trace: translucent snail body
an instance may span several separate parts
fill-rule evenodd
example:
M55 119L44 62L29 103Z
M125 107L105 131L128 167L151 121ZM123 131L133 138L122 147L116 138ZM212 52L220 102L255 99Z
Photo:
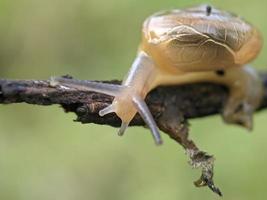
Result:
M246 65L259 54L262 44L262 40L258 30L238 16L207 6L200 6L179 10L171 10L155 14L146 19L143 25L142 32L142 38L137 55L121 86L88 81L78 81L57 77L52 78L51 84L77 88L82 88L114 96L114 100L112 104L98 113L102 116L114 111L123 122L119 131L121 136L136 113L140 114L150 129L157 145L162 143L157 126L144 100L146 96L151 90L160 85L177 85L194 83L199 82L211 82L225 85L229 88L230 94L227 102L224 106L222 115L225 122L238 124L250 129L252 128L252 116L253 112L259 105L262 95L262 84L259 79L253 68Z

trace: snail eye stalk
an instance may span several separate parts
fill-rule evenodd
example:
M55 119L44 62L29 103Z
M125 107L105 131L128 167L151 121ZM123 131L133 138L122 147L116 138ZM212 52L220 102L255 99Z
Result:
M162 140L157 126L154 120L152 115L143 99L141 99L141 98L137 96L133 98L133 101L138 112L141 116L145 122L146 124L149 128L155 141L156 145L160 145L162 144Z
M59 85L68 87L72 89L82 90L87 91L92 91L102 93L107 95L114 96L118 95L124 87L124 86L112 84L98 82L83 80L76 80L67 78L59 77L51 77L50 84L50 85L54 86Z

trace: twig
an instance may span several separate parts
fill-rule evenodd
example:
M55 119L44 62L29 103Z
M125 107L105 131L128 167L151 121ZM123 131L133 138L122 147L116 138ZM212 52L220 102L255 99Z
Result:
M207 185L215 192L221 195L220 190L214 186L212 178L213 176L213 164L214 158L204 152L200 151L193 141L188 138L188 134L187 119L201 117L221 113L224 104L228 96L228 90L224 86L207 83L200 83L191 85L160 87L154 90L147 96L146 101L160 129L185 148L190 158L190 162L193 167L202 167L202 175L200 179L194 183L198 186L203 186ZM113 97L98 93L92 92L69 89L62 87L51 87L48 80L41 81L39 80L0 80L0 104L6 104L26 102L30 104L45 105L60 104L64 108L66 112L75 112L77 116L76 121L83 123L89 123L104 124L116 127L120 127L120 119L114 114L109 114L103 117L98 116L98 112L112 102ZM265 91L263 100L259 110L263 109L267 107L267 73L260 73L264 85ZM136 115L130 125L144 126L145 124L138 114ZM120 83L120 81L104 81L110 83Z

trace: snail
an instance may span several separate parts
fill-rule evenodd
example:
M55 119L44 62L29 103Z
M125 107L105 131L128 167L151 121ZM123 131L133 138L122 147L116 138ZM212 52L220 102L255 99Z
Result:
M229 90L229 97L223 109L222 116L226 123L238 124L243 126L248 129L252 129L252 119L253 111L259 106L263 93L262 84L255 70L246 64L256 58L260 51L262 46L262 39L259 31L255 27L236 15L210 6L203 5L179 10L178 9L160 12L149 17L144 21L142 29L142 39L135 59L128 73L124 79L121 85L116 85L90 81L80 81L59 77L53 77L50 84L74 88L81 88L114 96L112 104L100 111L98 115L103 116L109 113L115 112L122 122L118 134L123 135L130 122L137 113L139 113L150 129L154 138L156 144L161 144L162 140L156 124L149 109L144 100L147 94L152 90L158 86L167 85L178 85L195 83L200 82L209 82L225 85Z

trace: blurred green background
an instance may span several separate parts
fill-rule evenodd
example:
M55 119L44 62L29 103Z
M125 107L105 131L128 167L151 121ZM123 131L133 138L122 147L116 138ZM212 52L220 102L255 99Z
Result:
M64 114L58 106L45 107L20 104L18 105L0 105L0 200L117 200L206 199L221 199L206 188L200 189L194 187L192 182L199 177L200 171L191 169L182 148L164 135L164 145L156 148L149 132L143 128L130 128L122 139L116 135L116 129L107 126L87 125L72 122L75 114ZM246 0L203 1L183 0L148 0L144 1L124 0L12 0L0 0L0 77L16 79L46 79L53 75L69 74L82 79L121 79L127 72L135 55L140 38L140 28L144 19L152 13L163 9L176 8L203 3L210 3L224 9L239 13L262 30L263 37L267 38L266 13L267 1L259 0L250 1ZM191 136L201 148L216 156L215 181L224 193L224 199L235 200L265 199L267 195L266 185L267 179L267 161L265 155L267 151L266 112L260 112L255 117L255 127L252 134L236 126L226 126L219 116L215 116L191 121ZM267 52L266 44L262 52L253 64L259 69L267 66L264 56Z

